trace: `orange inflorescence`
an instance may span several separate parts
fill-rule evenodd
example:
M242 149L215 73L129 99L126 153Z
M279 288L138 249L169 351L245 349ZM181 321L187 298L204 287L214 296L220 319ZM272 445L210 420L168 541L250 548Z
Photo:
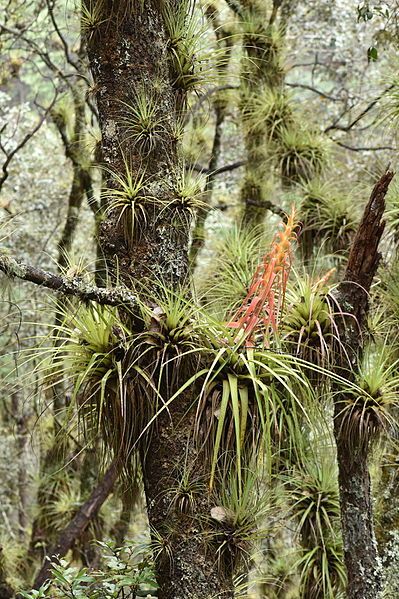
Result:
M245 300L232 319L228 324L229 327L241 330L235 341L245 340L247 346L254 346L256 333L262 331L267 344L267 334L270 330L277 332L279 317L284 301L287 283L292 261L292 245L296 238L297 223L295 219L295 211L294 206L283 229L276 234L271 245L271 249L264 257L254 275Z
M335 266L334 268L330 269L327 273L317 280L313 286L313 290L318 290L322 288L329 280L336 271L336 270Z

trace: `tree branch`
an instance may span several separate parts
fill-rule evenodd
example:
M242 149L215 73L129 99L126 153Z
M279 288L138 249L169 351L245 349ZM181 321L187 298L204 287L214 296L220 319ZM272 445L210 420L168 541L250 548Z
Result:
M79 278L71 278L51 273L42 269L23 263L3 254L0 254L0 270L10 277L15 277L64 294L77 297L83 301L94 301L103 305L117 306L122 304L126 307L133 308L137 306L137 301L136 296L127 289L121 287L109 288L102 288L82 282Z
M392 89L393 89L394 85L391 85L381 93L381 94L368 104L366 108L352 121L346 126L338 125L338 121L336 121L331 125L324 130L325 134L331 130L337 130L347 132L351 130L361 119L369 113L384 96L387 93Z
M212 173L213 176L217 176L217 175L237 169L245 165L247 161L237 161L237 162L220 167L215 169ZM209 168L200 165L195 163L188 168L192 168L195 171L204 174L210 174L211 172Z
M1 166L3 174L0 177L0 192L3 185L8 178L9 174L9 166L14 157L29 141L39 130L43 124L47 116L51 110L55 103L57 97L57 93L56 93L51 103L39 119L37 123L30 132L27 133L20 142L16 145L14 149L10 151L7 150L4 144L0 141L0 150L5 154L5 160ZM0 136L5 130L7 125L4 125L0 132Z
M331 138L333 142L342 147L348 150L356 152L365 151L377 152L378 151L397 151L397 148L395 148L391 146L387 146L365 147L354 147L337 140Z
M337 96L332 96L310 85L305 84L293 83L286 82L286 87L297 88L307 90L312 92L324 98L332 101L333 102L337 102L342 101L342 98L336 97Z

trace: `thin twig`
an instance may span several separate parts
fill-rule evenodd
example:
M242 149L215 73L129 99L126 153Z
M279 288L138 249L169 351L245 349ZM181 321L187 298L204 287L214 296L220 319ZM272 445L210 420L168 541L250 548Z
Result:
M4 153L5 157L5 161L3 163L1 168L3 173L0 178L0 192L3 185L9 176L9 166L11 162L14 157L29 141L39 130L43 124L47 116L51 110L55 103L57 97L57 93L56 93L51 103L42 115L37 123L32 130L27 133L20 142L16 145L14 149L10 151L7 150L4 144L0 141L0 150ZM5 131L6 125L1 128L0 134Z
M223 173L238 169L246 164L246 161L238 161L231 164L225 165L214 170L212 173L213 177ZM191 164L189 168L193 169L194 171L199 172L203 174L211 174L209 168L200 165L195 163Z
M368 104L366 108L352 121L348 125L344 126L338 124L341 117L331 125L327 127L324 131L326 133L332 130L338 130L346 132L350 131L355 125L369 113L384 96L386 94L392 89L393 89L394 85L391 85L381 93L381 94Z
M356 152L365 151L377 152L378 151L397 151L397 148L391 146L387 146L365 147L354 147L337 140L335 140L331 138L336 144L348 150Z

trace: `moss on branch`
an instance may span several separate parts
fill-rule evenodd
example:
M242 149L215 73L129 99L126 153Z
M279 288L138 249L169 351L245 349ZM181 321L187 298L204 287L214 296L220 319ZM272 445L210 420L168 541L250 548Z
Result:
M21 279L66 295L74 296L84 301L94 301L100 304L114 306L123 305L129 308L134 308L137 304L136 296L127 289L121 287L107 288L101 288L90 284L84 283L79 277L67 277L52 273L25 263L20 262L4 254L0 254L0 270L9 277Z

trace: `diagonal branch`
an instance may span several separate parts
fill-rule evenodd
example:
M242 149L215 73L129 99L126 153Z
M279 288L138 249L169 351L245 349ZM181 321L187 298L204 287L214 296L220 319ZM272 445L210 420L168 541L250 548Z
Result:
M94 285L84 283L77 277L67 277L52 273L25 263L20 262L4 254L0 254L0 270L10 277L15 277L64 294L74 296L84 301L94 301L103 305L117 306L122 304L131 309L137 306L137 299L135 295L127 289L121 287L109 288L101 288Z
M65 556L90 523L90 521L99 510L112 491L119 474L117 466L114 462L105 474L103 478L94 489L87 501L83 504L70 522L60 534L59 538L56 544L45 559L42 567L36 577L33 588L38 590L45 582L51 578L52 560L57 560Z
M210 173L214 177L220 174L234 170L246 165L247 161L237 161L237 162L230 164L225 165L221 167L214 169L213 171L206 167L204 167L197 163L191 164L189 168L192 168L194 171L209 175Z
M3 185L9 176L9 166L14 157L29 141L39 130L45 121L47 116L53 107L57 98L57 92L55 95L51 103L41 116L33 129L26 134L21 141L17 144L13 150L8 151L1 140L1 134L7 129L5 124L0 131L0 150L5 154L5 160L1 167L2 171L2 175L0 177L0 192Z
M339 146L354 152L364 152L393 151L397 151L397 148L396 148L392 146L374 146L366 147L368 146L360 147L356 147L346 144L331 137L330 139Z
M349 131L363 119L378 103L389 91L393 89L394 85L390 85L388 88L383 91L380 95L370 102L360 114L352 121L347 125L345 126L337 124L343 115L340 115L336 121L331 125L327 127L324 131L326 133L332 130L337 130L347 132Z

